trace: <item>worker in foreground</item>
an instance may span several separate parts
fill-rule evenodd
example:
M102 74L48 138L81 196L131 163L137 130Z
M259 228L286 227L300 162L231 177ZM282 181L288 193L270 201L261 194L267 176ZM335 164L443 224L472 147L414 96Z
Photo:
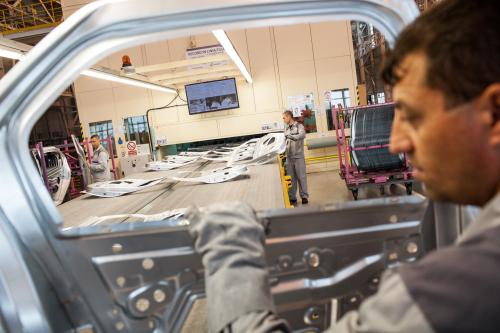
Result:
M284 132L286 141L286 172L292 179L292 185L289 191L289 198L292 205L297 205L297 183L299 188L299 192L302 204L308 204L308 198L306 166L305 162L304 149L305 130L302 124L294 120L292 112L287 110L283 114L283 120L285 124Z
M105 148L101 145L100 141L100 137L97 135L91 135L91 143L93 150L92 159L90 167L91 172L93 180L93 182L100 182L107 181L111 180L110 175L110 171L108 165L109 155Z
M415 178L424 183L428 197L435 200L483 206L482 212L457 241L455 245L432 252L416 263L404 265L395 271L386 272L377 293L363 302L358 311L349 312L330 328L328 332L393 332L414 333L437 332L500 332L500 53L500 1L488 0L465 1L457 0L444 0L421 16L401 33L384 69L383 80L392 85L396 110L389 147L393 153L408 153L413 164ZM205 270L210 332L290 332L288 324L277 315L271 298L264 254L264 231L251 209L242 204L224 208L212 207L202 212L194 210L190 213L196 250L202 255Z

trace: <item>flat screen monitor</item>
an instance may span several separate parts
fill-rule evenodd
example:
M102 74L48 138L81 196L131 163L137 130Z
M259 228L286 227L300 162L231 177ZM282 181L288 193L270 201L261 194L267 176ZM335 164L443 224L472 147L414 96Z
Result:
M196 114L239 108L239 103L235 78L226 79L206 82L186 85L185 88L187 99L189 114Z

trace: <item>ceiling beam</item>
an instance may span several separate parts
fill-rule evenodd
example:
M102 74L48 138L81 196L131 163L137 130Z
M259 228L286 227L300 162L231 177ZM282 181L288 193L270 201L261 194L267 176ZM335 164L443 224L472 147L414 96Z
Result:
M165 92L174 94L177 93L175 89L165 86L161 84L144 79L132 78L123 75L118 71L104 67L100 66L95 66L95 67L82 71L80 75L88 76L94 78L101 79L124 84L145 88L149 89L158 90Z
M211 66L209 67L190 70L189 69L182 71L164 74L155 75L150 77L150 80L155 82L157 81L168 80L183 77L191 77L208 73L212 73L225 71L229 70L238 69L232 64L228 65L220 66Z
M177 88L178 90L183 89L184 89L184 86L189 84L200 83L196 81L189 81L185 82L179 82L171 85ZM232 76L230 77L234 77L237 82L246 82L246 80L239 72L238 76ZM204 81L206 81L222 79L225 77L220 77L218 78L208 79Z
M221 79L225 77L233 77L242 76L238 69L234 70L216 73L209 73L202 75L190 77L184 77L170 80L166 81L162 81L162 85L176 85L182 83L194 83L200 81L209 81L214 80Z
M2 26L10 30L14 30L17 29L5 23L0 22L0 26Z
M215 62L225 61L229 61L231 59L227 55L223 54L222 55L218 55L198 58L182 60L159 64L139 67L135 68L136 73L142 74L173 69L181 67L185 67L193 65L203 64Z
M53 22L55 23L55 18L52 16L43 2L43 0L39 0L39 2L42 6L49 17L52 21Z

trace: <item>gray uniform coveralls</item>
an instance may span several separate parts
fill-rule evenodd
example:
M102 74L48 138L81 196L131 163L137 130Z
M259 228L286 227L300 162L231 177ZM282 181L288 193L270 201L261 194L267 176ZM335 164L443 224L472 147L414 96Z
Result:
M305 130L303 125L297 122L293 122L292 124L285 126L284 133L287 141L286 144L286 169L287 173L292 179L292 185L289 191L289 199L296 202L297 182L299 186L299 194L302 199L309 197L307 187L307 180L304 150L304 146Z
M500 193L483 208L476 220L467 229L454 245L430 253L416 263L403 265L396 270L387 271L384 275L377 293L363 302L358 311L349 312L328 329L327 333L406 333L451 332L455 333L500 332ZM256 220L255 213L247 205L235 203L210 207L202 212L194 210L187 213L192 225L191 232L195 239L195 249L201 254L205 270L209 332L254 333L291 332L286 322L277 316L271 296L264 252L264 228Z
M92 158L92 162L90 166L91 171L94 182L100 182L107 181L111 180L110 175L110 171L108 165L109 154L101 144L93 153Z

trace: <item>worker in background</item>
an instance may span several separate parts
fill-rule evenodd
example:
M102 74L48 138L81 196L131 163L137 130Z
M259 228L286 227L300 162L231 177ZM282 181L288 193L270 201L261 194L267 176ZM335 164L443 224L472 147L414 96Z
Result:
M332 333L363 332L378 333L475 332L500 332L500 90L500 0L442 0L420 16L400 34L384 68L383 79L394 88L395 115L390 141L391 153L408 153L413 165L415 178L425 184L425 193L431 199L465 205L483 206L476 221L467 228L454 245L431 252L417 262L403 265L385 273L377 293L363 302L357 311L348 312L328 330ZM188 215L196 251L201 254L205 270L209 332L290 332L288 324L277 315L270 293L264 250L264 230L249 207L240 204L207 208L205 212L191 211Z
M100 141L100 137L97 135L91 135L91 143L93 150L92 160L90 168L94 182L100 182L107 181L111 180L110 175L110 171L108 166L109 154L101 144Z
M285 124L284 132L286 140L286 169L287 173L292 179L292 185L289 191L290 204L295 205L297 202L297 183L299 188L299 193L302 200L302 204L308 204L308 197L306 168L304 152L304 146L305 130L302 124L294 120L292 112L288 110L283 113L283 120Z

